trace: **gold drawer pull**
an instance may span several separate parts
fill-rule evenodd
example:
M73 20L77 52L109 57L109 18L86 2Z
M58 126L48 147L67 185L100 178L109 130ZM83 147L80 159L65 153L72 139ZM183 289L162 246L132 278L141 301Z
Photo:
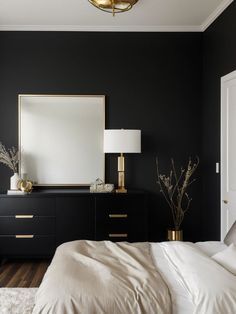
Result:
M15 238L19 239L23 238L21 239L29 239L34 238L34 235L15 235Z
M129 216L126 214L109 214L109 218L126 218Z
M127 238L128 236L128 234L126 233L119 233L115 234L114 232L114 234L112 233L108 235L110 236L108 237L113 238L119 238L117 237L123 238Z
M15 218L18 219L31 219L35 216L33 215L15 215Z

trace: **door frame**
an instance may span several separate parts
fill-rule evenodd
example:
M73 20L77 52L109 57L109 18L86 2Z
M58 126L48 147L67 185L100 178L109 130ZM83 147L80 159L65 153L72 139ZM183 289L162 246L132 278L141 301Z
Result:
M224 114L223 113L224 106L223 105L224 99L223 95L223 91L224 83L233 79L236 79L236 70L222 77L221 78L221 110L220 112L221 116L220 135L221 136L220 141L220 156L221 160L220 167L220 198L221 218L221 241L223 241L226 234L225 233L225 223L226 223L224 219L225 208L223 202L225 196L223 194L223 167L223 127L224 123L223 118Z

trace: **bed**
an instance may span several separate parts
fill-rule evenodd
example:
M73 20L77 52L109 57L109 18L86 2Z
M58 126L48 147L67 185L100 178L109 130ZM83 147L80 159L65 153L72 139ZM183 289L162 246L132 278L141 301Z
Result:
M236 314L236 276L231 273L214 261L213 257L226 251L230 248L222 242L199 242L194 244L186 242L140 243L135 244L123 243L83 241L76 241L62 244L58 249L39 289L29 288L0 288L0 314L43 314L47 314L103 313L116 314L120 312L127 313L162 313L185 314L193 313L200 314L223 313ZM89 294L90 300L86 300L84 310L81 302L86 296L92 285L95 294ZM77 266L83 261L86 271L81 272ZM105 295L105 305L100 302L101 293ZM121 284L120 297L115 293ZM96 281L90 272L94 267ZM90 287L85 287L87 281L90 282ZM236 257L233 264L236 268ZM104 246L109 249L104 251ZM112 278L108 273L112 272ZM107 306L113 307L107 310ZM93 297L98 303L94 302Z
M58 248L52 261L36 294L33 314L68 314L81 313L85 314L102 313L117 314L134 313L187 314L191 313L206 314L221 313L234 314L236 310L236 276L217 263L211 256L226 249L226 244L219 242L202 242L194 244L189 242L129 243L124 242L116 243L105 241L74 241L63 244Z

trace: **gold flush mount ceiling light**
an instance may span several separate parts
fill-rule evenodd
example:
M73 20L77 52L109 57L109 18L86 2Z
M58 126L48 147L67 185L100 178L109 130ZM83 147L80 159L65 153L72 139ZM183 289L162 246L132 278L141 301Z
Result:
M131 9L133 6L138 0L88 0L89 2L97 8L103 11L114 14L113 15L113 17L116 13L120 13L125 12Z

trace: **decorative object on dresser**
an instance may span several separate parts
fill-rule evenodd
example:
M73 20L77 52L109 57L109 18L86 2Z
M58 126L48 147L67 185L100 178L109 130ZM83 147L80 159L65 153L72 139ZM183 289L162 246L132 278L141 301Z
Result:
M31 193L33 188L33 182L29 180L22 180L22 179L18 181L18 185L17 185L20 191L24 192L25 193Z
M102 180L98 178L97 180L90 185L90 192L93 193L108 193L113 192L114 188L114 184L105 184Z
M176 171L175 163L173 159L171 159L171 167L169 175L161 174L160 175L159 168L158 158L156 158L157 180L160 190L168 205L170 207L173 220L174 228L168 230L168 240L183 240L183 232L180 228L184 218L184 216L189 207L192 200L189 196L187 192L188 187L197 179L192 179L192 176L196 170L198 166L199 162L199 158L197 156L195 162L192 161L190 156L188 163L185 168L181 167L179 172Z
M62 190L51 189L34 191L30 194L22 196L17 195L8 195L4 194L0 195L0 257L45 257L53 255L57 246L65 242L82 239L139 242L148 240L147 219L148 215L147 211L146 196L145 192L131 191L126 194L106 193L91 193L87 190L70 189Z
M125 12L131 9L133 6L138 0L88 0L92 5L101 10L105 12L112 13L113 15L113 17L116 13L120 13Z
M0 162L9 168L13 171L13 175L10 179L10 189L13 190L18 190L17 185L20 178L18 174L18 170L19 156L17 149L14 147L7 149L0 141Z
M118 153L122 154L118 158L118 189L115 191L118 193L126 193L127 191L125 187L125 161L123 153L141 153L141 130L132 130L124 129L116 130L112 129L108 129L104 131L104 153Z

